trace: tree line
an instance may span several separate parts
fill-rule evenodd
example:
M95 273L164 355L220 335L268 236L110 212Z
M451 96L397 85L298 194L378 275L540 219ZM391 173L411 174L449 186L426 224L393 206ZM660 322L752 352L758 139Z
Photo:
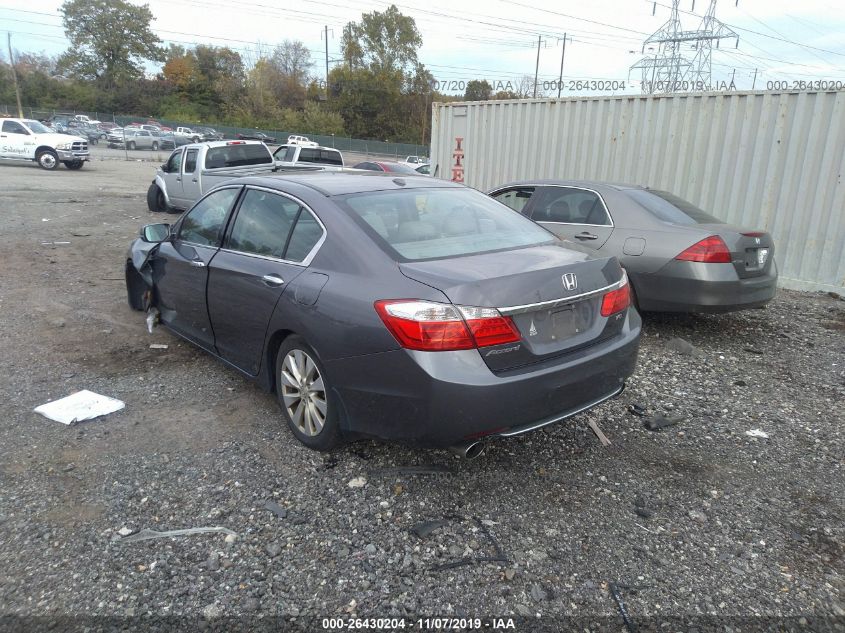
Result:
M32 51L16 52L13 60L23 104L43 109L111 112L191 122L209 122L244 127L290 130L305 133L345 135L355 138L429 144L432 102L459 100L463 97L439 94L433 76L416 57L423 40L413 18L402 14L394 4L382 12L363 13L360 20L345 25L341 42L342 61L329 70L327 81L314 75L315 62L303 42L290 40L249 50L202 44L193 46L165 45L152 29L154 17L147 5L136 5L124 0L65 0L60 10L66 37L70 43L67 51L54 57ZM524 78L520 90L494 93L487 81L469 81L464 98L469 100L528 96ZM0 103L15 103L11 64L5 62L0 65ZM160 65L160 71L149 72L148 68Z

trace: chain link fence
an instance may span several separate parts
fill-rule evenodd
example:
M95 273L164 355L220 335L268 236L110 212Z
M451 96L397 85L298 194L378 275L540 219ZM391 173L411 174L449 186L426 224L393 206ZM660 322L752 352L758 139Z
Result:
M290 130L247 128L222 125L209 122L190 122L162 119L155 119L159 123L174 130L178 127L209 127L228 138L237 138L238 134L251 134L261 132L273 138L280 144L285 143L289 135L303 135L325 147L331 147L344 151L383 157L389 156L401 161L409 155L429 156L429 147L422 145L360 139L331 135L310 134L302 131ZM47 120L56 115L64 115L68 116L85 115L90 119L105 122L112 122L122 126L132 123L147 123L148 117L76 110L55 110L23 107L24 118ZM0 105L0 112L9 116L17 116L17 106Z

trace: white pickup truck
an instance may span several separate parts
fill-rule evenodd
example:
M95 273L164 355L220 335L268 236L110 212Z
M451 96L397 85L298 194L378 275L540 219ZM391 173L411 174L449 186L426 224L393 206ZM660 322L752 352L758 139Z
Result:
M56 169L60 163L73 170L80 169L89 158L88 140L80 137L57 133L35 120L14 118L3 118L0 127L0 159L34 161L41 167L48 170Z
M214 141L184 145L173 151L165 164L157 169L155 178L148 190L147 197L148 206L151 211L184 210L188 208L205 193L218 184L241 176L254 175L276 171L277 167L269 149L261 141Z
M307 166L319 166L328 171L339 171L344 169L344 161L341 152L336 149L317 146L313 147L294 144L286 144L279 147L273 154L277 165L287 167L302 165Z
M191 128L185 127L177 127L174 134L178 136L190 139L190 141L194 143L198 143L201 139L201 134L194 132Z

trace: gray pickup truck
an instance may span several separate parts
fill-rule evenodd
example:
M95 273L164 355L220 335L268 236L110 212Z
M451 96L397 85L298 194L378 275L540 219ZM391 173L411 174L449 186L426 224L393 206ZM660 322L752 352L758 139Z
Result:
M213 141L182 146L173 151L165 164L157 169L155 178L148 190L147 197L148 206L151 211L185 210L214 186L237 177L278 171L274 159L266 145L258 141Z

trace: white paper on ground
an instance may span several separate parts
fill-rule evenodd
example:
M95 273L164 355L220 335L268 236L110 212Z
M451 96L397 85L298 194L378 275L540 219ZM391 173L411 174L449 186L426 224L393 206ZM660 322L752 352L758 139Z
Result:
M125 407L125 403L119 400L92 392L88 390L82 390L64 398L36 407L33 411L48 418L68 425L81 421L88 420L120 410Z

